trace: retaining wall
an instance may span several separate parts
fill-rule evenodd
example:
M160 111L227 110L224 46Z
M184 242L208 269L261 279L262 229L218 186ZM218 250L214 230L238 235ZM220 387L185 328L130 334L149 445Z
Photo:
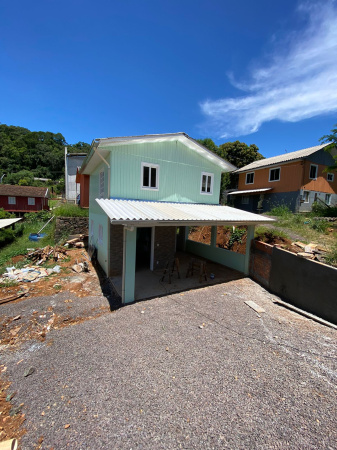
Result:
M56 242L60 239L65 235L78 234L83 234L88 235L89 221L89 217L57 217L56 220L55 238Z
M250 276L272 292L295 306L318 316L337 325L337 269L318 262L301 258L295 254L282 249L258 242L253 241L251 249L250 270Z

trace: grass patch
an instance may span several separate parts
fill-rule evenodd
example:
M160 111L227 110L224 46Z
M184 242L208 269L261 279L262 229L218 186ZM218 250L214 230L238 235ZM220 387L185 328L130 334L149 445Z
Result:
M88 217L89 215L89 211L90 210L81 208L78 205L66 203L57 207L53 210L53 214L58 217Z
M263 242L265 242L265 237L267 236L273 239L279 239L277 238L284 239L289 239L289 237L285 232L281 230L277 230L265 227L266 226L258 226L260 227L256 227L254 237L257 238Z

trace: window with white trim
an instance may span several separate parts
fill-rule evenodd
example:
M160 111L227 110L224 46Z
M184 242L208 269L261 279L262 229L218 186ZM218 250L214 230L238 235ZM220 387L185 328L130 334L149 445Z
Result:
M99 198L104 198L105 188L105 177L104 170L101 170L99 174Z
M303 194L303 199L304 203L309 203L309 191L304 191Z
M246 180L245 184L254 184L254 174L256 173L252 172L251 173L247 173L246 176Z
M141 189L158 190L159 188L159 165L155 164L143 163L142 161L141 166Z
M331 203L331 194L325 194L325 203L326 205L330 205Z
M16 204L16 197L8 197L8 204L14 204L12 205Z
M317 179L318 166L316 165L311 164L310 167L309 178L311 179L315 179L313 180Z
M211 173L202 172L201 177L201 187L200 192L201 194L205 194L212 195L213 193L214 175L215 174Z
M334 174L332 173L327 173L327 181L332 182L334 181Z
M269 182L279 181L280 179L280 168L269 169Z
M28 198L28 205L33 205L31 206L35 205L35 198Z

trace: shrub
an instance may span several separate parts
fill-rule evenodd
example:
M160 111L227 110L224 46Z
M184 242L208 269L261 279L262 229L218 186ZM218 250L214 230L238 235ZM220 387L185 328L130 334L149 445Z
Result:
M276 206L275 206L270 210L268 214L279 217L287 217L291 215L292 215L292 213L288 207L288 206L285 205L284 204Z
M234 232L233 230L229 239L228 246L229 249L233 246L234 242L242 243L242 239L243 237L246 233L246 228L235 228Z
M15 214L10 213L4 210L4 208L0 208L0 219L13 218L17 217L15 215Z
M53 214L58 217L88 217L89 215L89 211L88 209L84 209L74 204L63 204L53 209Z
M314 202L312 206L312 212L314 216L327 217L337 217L337 208L336 206L332 207L328 207L322 204L317 203L319 202Z
M41 211L29 213L26 213L24 217L25 222L31 224L38 222L46 222L52 217L52 213L51 212L46 210L43 210Z

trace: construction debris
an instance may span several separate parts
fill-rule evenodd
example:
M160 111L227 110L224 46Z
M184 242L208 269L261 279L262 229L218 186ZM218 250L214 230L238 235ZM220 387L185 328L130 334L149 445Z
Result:
M43 248L39 248L32 252L27 255L27 258L31 259L34 263L35 261L37 265L39 265L50 259L52 259L55 261L61 260L66 258L67 254L67 250L60 246L51 247L53 246L47 246Z
M303 251L297 252L297 256L303 258L316 261L324 262L326 251L325 249L316 244L311 243L307 244L303 244L303 243L297 241L292 244L294 245L301 249Z
M18 282L35 282L44 277L46 277L54 273L60 273L60 266L57 265L52 268L44 268L36 266L27 266L21 269L17 269L13 267L6 268L7 272L3 274L0 278L0 282L4 282L10 280Z
M78 248L84 248L85 246L85 245L84 241L88 239L88 236L82 234L80 235L71 236L71 237L68 241L67 240L65 245L68 246L74 246Z
M0 299L0 304L9 302L17 299L27 294L30 291L27 289L23 289L17 293ZM17 320L20 319L20 316L16 316L13 320Z

